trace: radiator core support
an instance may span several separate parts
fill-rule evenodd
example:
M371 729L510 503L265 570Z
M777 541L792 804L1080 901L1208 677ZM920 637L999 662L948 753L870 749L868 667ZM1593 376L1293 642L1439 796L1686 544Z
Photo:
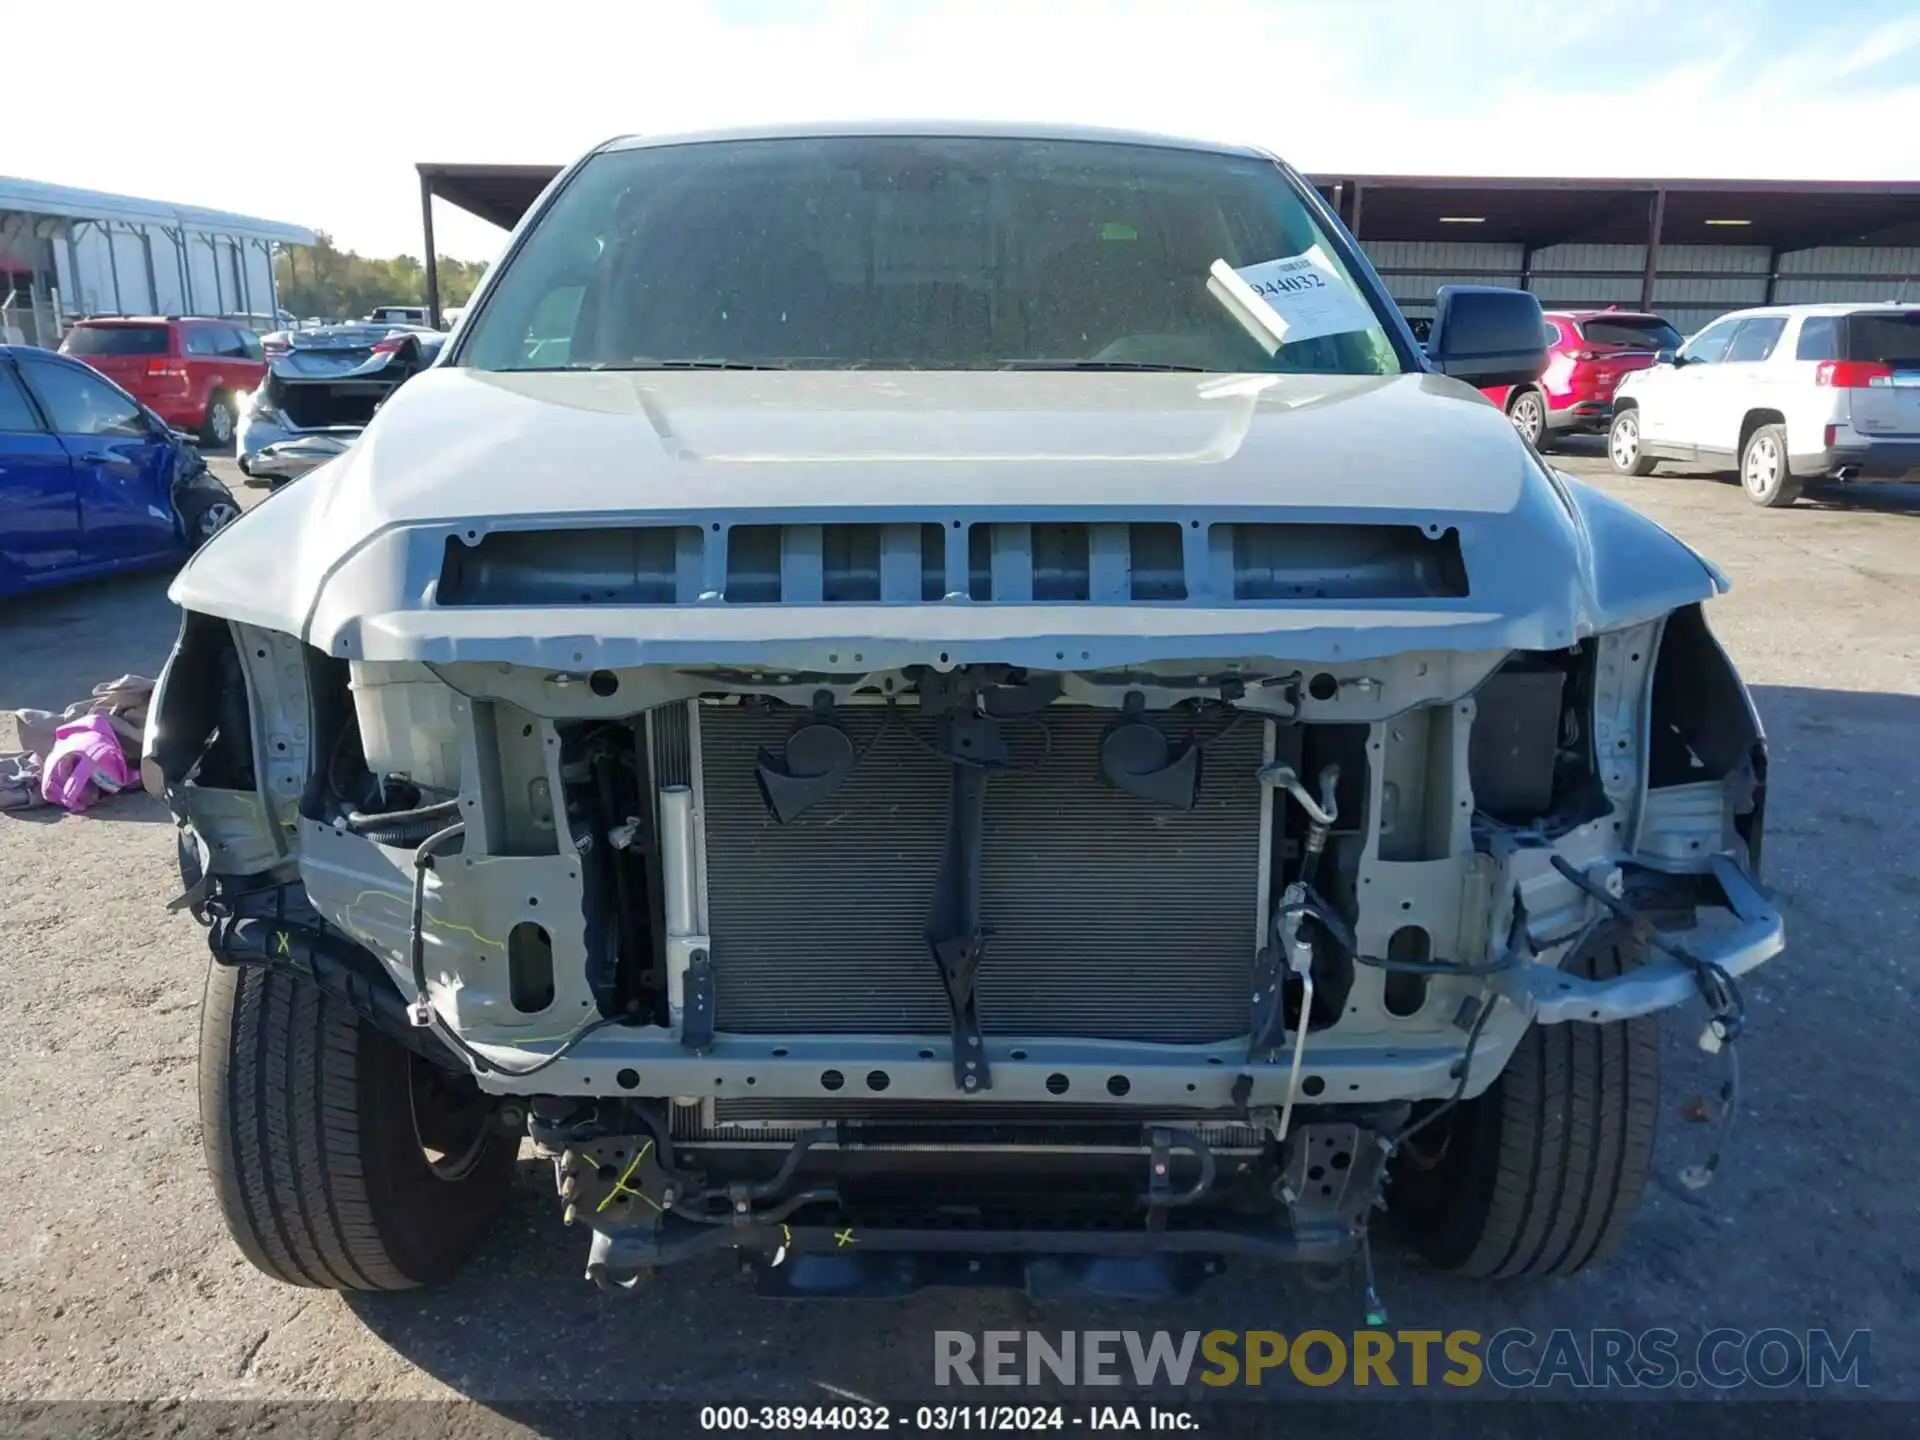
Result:
M1101 742L1115 719L1111 709L1056 702L1028 715L994 721L1004 761L955 766L963 739L985 745L976 719L934 718L914 706L844 705L835 712L861 757L836 790L784 824L771 817L756 778L758 755L790 734L793 710L703 703L688 733L691 775L697 777L706 913L721 1035L922 1036L944 1057L958 1036L955 1086L970 1094L988 1089L987 1048L968 1045L971 1035L1075 1038L1183 1046L1212 1044L1244 1035L1262 881L1264 793L1257 779L1269 726L1160 710L1150 715L1176 748L1204 743L1207 760L1192 809L1178 809L1117 788L1101 774ZM961 886L974 845L964 824L956 850L954 821L978 807L977 881ZM972 976L929 959L945 942L975 955Z

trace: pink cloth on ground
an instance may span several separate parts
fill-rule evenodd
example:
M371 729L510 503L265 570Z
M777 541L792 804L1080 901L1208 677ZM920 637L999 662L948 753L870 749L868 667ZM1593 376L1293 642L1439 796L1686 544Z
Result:
M90 714L58 728L40 781L43 798L76 814L87 808L101 790L115 791L133 785L137 778L126 757L110 718L102 714Z

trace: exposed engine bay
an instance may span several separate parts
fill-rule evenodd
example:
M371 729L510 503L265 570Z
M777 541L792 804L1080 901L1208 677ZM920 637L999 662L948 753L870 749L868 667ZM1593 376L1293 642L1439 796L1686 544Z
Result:
M711 1248L741 1248L771 1290L883 1292L961 1276L1156 1289L1193 1283L1225 1253L1335 1261L1361 1244L1400 1139L1491 1082L1531 1023L1621 1021L1693 997L1705 966L1728 978L1778 949L1778 920L1733 856L1758 852L1765 760L1698 608L1550 653L1403 655L1345 666L1147 665L1117 673L986 665L837 674L635 669L545 673L505 665L342 662L272 633L191 616L177 657L227 709L173 720L206 746L177 801L200 852L196 904L230 962L292 963L440 1065L467 1071L553 1160L568 1217L594 1231L592 1274L611 1285ZM1603 981L1561 967L1584 944L1656 920L1664 933L1705 925L1712 942ZM227 877L270 874L297 842L298 883L249 888ZM163 750L149 758L169 778L184 760ZM269 810L246 803L256 767Z

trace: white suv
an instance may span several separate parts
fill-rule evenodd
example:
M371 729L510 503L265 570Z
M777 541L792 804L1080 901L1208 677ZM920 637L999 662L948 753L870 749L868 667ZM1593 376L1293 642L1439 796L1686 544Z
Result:
M1920 306L1889 304L1823 304L1756 308L1727 315L1692 337L1681 350L1621 380L1608 442L1611 461L1620 472L1647 476L1661 460L1735 463L1749 499L1770 507L1791 505L1809 479L1898 480L1920 469Z

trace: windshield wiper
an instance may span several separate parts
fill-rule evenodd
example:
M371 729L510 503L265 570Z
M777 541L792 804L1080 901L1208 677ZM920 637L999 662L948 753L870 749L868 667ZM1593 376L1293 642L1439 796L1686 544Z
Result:
M1004 362L999 368L1007 370L1118 372L1154 372L1211 373L1203 366L1150 362L1086 360L1029 360Z
M608 364L603 368L621 370L783 370L791 367L784 361L754 361L714 358L675 358L671 359L636 361L623 364Z
M750 361L719 359L665 359L661 360L637 360L629 362L586 361L552 365L523 365L512 367L515 373L555 373L578 372L690 370L736 370L759 371L783 370L791 368L785 361Z

